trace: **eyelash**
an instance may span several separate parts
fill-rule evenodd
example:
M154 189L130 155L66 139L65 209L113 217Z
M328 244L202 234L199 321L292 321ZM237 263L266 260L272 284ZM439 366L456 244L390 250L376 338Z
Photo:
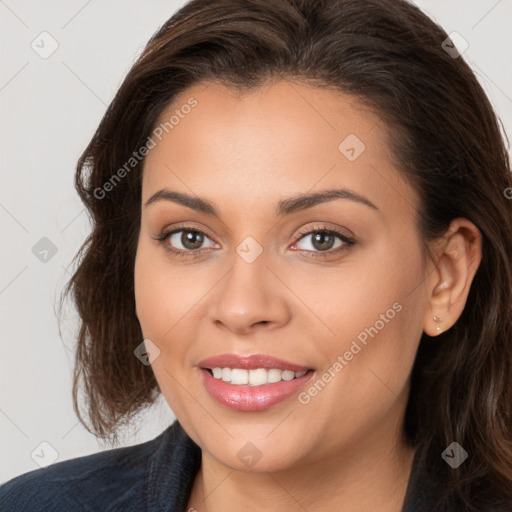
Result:
M318 233L337 236L344 244L333 250L321 251L313 251L302 249L298 249L298 251L306 251L316 258L320 258L331 257L347 250L357 242L342 232L332 228L327 228L322 225L304 228L299 231L292 245L298 242L307 235ZM203 231L193 226L187 225L180 225L170 231L164 231L154 238L159 243L163 245L167 242L168 238L172 235L182 231L198 233L210 239L212 239ZM201 255L203 251L202 249L183 251L185 250L176 249L168 245L164 248L174 255L180 257L197 257Z

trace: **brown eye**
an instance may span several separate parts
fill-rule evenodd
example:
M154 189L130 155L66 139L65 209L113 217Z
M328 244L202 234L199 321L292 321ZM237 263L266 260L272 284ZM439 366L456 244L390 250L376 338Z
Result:
M214 248L218 247L216 243L211 240L206 234L196 229L180 229L162 235L158 240L162 243L164 243L168 246L167 249L173 252L179 253L194 252L200 252L197 250L207 247Z
M291 248L293 250L299 250L306 253L308 257L319 258L331 258L335 256L340 255L351 248L356 245L356 241L343 232L336 229L332 229L325 226L313 226L310 228L303 228L297 235L303 235L296 239Z
M333 246L335 241L335 237L329 233L321 232L317 232L312 237L312 246L321 251L331 249Z
M180 241L186 249L196 249L200 248L204 240L204 236L200 233L195 231L181 231L182 235Z
M346 242L341 236L335 233L326 231L311 231L306 234L296 243L299 249L311 251L318 251L322 252L339 247ZM301 248L299 244L304 244ZM336 243L338 239L338 243Z

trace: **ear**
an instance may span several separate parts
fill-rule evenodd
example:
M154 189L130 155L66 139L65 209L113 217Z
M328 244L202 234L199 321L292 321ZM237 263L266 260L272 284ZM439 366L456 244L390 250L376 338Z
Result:
M427 281L427 306L424 319L423 330L428 336L436 336L453 326L462 313L466 303L472 281L480 264L482 256L481 252L482 238L480 231L473 223L464 218L458 218L453 220L445 235L435 242L434 261L430 262Z

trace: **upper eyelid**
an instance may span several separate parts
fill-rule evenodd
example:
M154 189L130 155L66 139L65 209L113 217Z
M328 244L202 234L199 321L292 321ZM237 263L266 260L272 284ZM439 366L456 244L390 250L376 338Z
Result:
M328 225L322 224L321 224L307 228L301 228L294 237L292 244L294 244L306 237L316 232L324 231L338 237L343 243L347 243L347 239L354 243L353 237L350 234L344 233L342 229L329 227ZM192 225L185 225L181 226L177 226L171 229L163 231L162 237L166 239L172 235L183 231L198 232L210 239L213 243L219 244L216 240L208 234L208 232L202 228L196 227ZM199 248L201 249L191 250L176 249L176 251L189 252L198 252L205 248Z
M296 232L299 238L304 235L322 231L329 232L333 233L337 235L342 235L348 238L354 238L354 237L349 229L342 227L330 227L328 224L330 223L317 223L316 225L310 226L306 228L301 228Z
M162 236L168 237L176 233L183 231L198 232L203 234L211 240L217 243L214 238L209 234L208 230L190 225L186 225L182 226L178 226L168 229L162 229Z

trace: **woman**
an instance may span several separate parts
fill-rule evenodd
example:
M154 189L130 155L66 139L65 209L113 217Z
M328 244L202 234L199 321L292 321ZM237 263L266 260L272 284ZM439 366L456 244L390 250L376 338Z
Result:
M66 461L16 477L0 488L4 510L266 510L429 511L512 510L512 405L511 366L512 248L510 167L497 119L480 85L446 33L413 5L401 0L216 0L194 0L183 7L155 34L125 79L77 166L76 186L94 224L69 285L81 317L73 392L75 409L85 426L98 437L116 440L116 429L162 393L178 420L153 441ZM82 385L86 393L89 424L82 418L77 397Z

